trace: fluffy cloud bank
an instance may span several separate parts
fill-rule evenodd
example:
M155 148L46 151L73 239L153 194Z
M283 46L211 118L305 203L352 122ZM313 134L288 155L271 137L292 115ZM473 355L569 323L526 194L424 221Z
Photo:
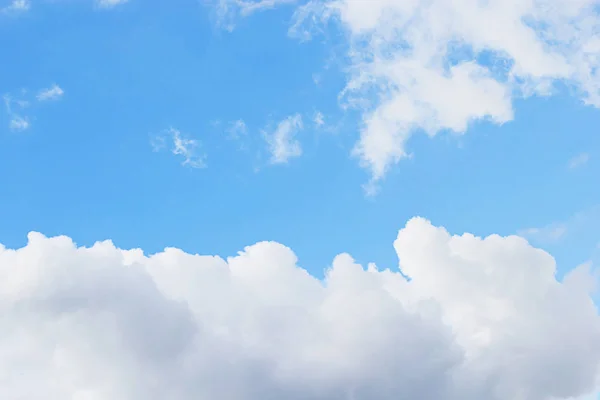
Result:
M248 247L233 258L192 255L173 248L148 257L140 250L120 250L110 242L99 242L90 248L78 247L67 237L48 238L31 232L27 246L13 251L0 246L0 398L13 399L238 399L352 399L527 400L564 399L583 394L595 388L600 358L600 319L590 296L593 280L583 267L574 271L561 282L556 281L554 258L518 237L491 236L483 239L470 235L454 236L420 218L409 221L394 243L403 273L357 265L347 253L337 256L322 282L298 267L294 253L283 245L266 241Z

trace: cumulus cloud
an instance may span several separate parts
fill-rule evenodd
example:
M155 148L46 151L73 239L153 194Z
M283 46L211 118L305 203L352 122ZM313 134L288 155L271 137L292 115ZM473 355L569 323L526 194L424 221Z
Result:
M351 65L347 85L342 94L347 105L357 107L363 115L362 128L354 153L371 173L373 182L381 180L392 165L407 156L406 143L415 132L423 132L432 137L443 130L463 134L474 120L488 120L501 125L513 118L513 98L534 95L551 95L556 82L564 83L573 88L587 104L600 107L600 20L597 0L460 0L450 2L446 0L372 0L312 0L298 7L290 31L292 35L305 39L322 29L324 22L335 20L349 36Z
M589 294L593 283L588 264L577 269L560 282L556 280L554 258L517 236L480 238L467 234L455 236L417 217L403 227L394 243L402 272L360 266L347 254L337 255L322 282L299 267L293 250L274 242L260 242L229 258L193 255L171 247L151 256L139 250L120 250L107 240L88 248L76 246L67 236L48 238L32 232L25 247L14 250L0 246L0 364L0 398L102 399L306 399L323 400L340 399L538 400L565 399L593 390L600 360L600 318Z
M59 86L57 84L53 84L53 85L47 88L43 89L39 91L36 97L38 101L44 101L57 100L61 98L64 94L64 90Z
M275 130L271 133L263 131L263 135L268 145L268 148L271 155L271 163L276 164L286 163L292 158L299 157L302 153L302 148L300 143L296 138L296 134L303 129L303 124L301 114L296 114L286 118L279 122Z
M182 165L194 168L202 168L206 167L205 158L207 156L199 151L201 144L198 140L189 138L179 130L172 127L162 133L162 134L152 138L151 143L152 148L156 152L167 149L174 155L179 156L183 158Z

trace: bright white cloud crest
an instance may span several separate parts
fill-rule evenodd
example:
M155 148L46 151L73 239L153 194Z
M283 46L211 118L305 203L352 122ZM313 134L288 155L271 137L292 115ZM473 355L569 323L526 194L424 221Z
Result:
M482 239L470 235L454 236L422 219L413 219L401 230L394 244L407 280L398 272L363 269L346 253L336 257L323 282L297 267L294 252L274 242L257 243L231 258L191 255L172 248L148 257L139 250L121 250L106 241L89 248L76 247L68 237L48 238L33 232L26 246L16 251L0 247L0 303L2 310L0 337L0 398L15 399L236 399L357 399L522 400L563 399L593 390L600 359L600 319L589 294L593 280L583 267L575 270L562 282L556 281L553 257L517 237L492 236Z

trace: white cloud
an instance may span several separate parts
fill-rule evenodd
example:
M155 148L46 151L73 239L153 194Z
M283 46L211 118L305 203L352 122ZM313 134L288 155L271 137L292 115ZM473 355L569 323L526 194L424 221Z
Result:
M236 139L242 136L247 134L247 126L246 124L242 119L231 122L227 131L232 139Z
M3 95L3 99L5 107L5 111L8 117L10 130L21 131L31 128L31 120L35 118L30 115L32 111L27 112L25 109L30 107L34 98L29 98L30 96L28 89L22 89L16 94L7 93ZM39 90L34 99L40 102L53 101L61 98L64 94L64 90L57 85L54 84L47 88Z
M235 3L239 9L242 16L248 16L253 13L266 10L272 9L280 5L284 4L288 4L295 3L296 0L236 0Z
M186 138L184 134L179 130L174 128L169 128L161 135L151 138L151 144L153 151L157 152L167 147L172 154L183 157L182 165L194 168L202 168L206 167L205 159L205 155L199 152L200 142L195 139Z
M556 221L542 227L537 227L524 229L518 232L518 234L540 244L551 243L560 241L564 239L568 236L575 236L580 237L595 234L600 218L600 205L596 205L589 208L579 211L563 221Z
M198 157L195 153L196 149L199 145L199 141L192 139L186 139L181 136L180 132L176 130L172 130L173 138L173 147L172 152L176 155L180 155L184 157L183 165L187 165L194 168L202 168L206 166L202 157Z
M570 169L574 169L579 167L587 163L588 162L590 157L588 153L581 153L571 159L568 164L568 168Z
M324 117L324 116L321 112L317 111L314 115L313 117L313 121L317 128L321 127L325 124Z
M333 8L328 5L325 1L308 1L303 4L299 5L294 12L292 19L292 23L288 29L288 35L301 41L311 40L316 35L324 33L323 25L334 15ZM313 74L313 80L317 86L322 78L318 75Z
M44 101L57 100L61 98L64 94L63 89L59 86L55 84L47 88L43 89L39 91L36 97L38 101Z
M9 123L9 128L14 131L22 131L26 130L30 127L30 123L28 119L24 117L17 115L13 115Z
M575 88L586 103L600 107L600 20L597 0L432 0L371 0L313 0L298 7L291 33L302 38L308 37L325 22L335 18L345 32L349 32L351 66L346 88L342 94L347 104L358 107L363 115L363 126L354 153L370 171L373 182L381 180L391 166L407 155L406 143L415 132L424 132L432 137L441 131L465 132L472 121L484 119L500 124L513 119L512 101L516 97L552 94L554 82L563 82Z
M568 229L565 223L553 223L549 225L541 228L529 228L522 230L518 232L519 235L527 238L536 240L543 243L548 242L555 242L563 238L567 233Z
M288 247L272 242L257 243L227 261L215 256L190 255L172 247L150 257L139 250L119 250L110 242L100 242L90 248L76 247L68 237L47 238L32 232L26 246L16 251L0 247L0 370L2 378L0 398L97 399L220 399L253 400L272 398L323 400L327 399L556 400L583 395L595 388L600 358L600 318L588 292L592 278L584 265L558 283L553 258L520 238L493 235L484 239L467 234L455 237L419 218L411 220L399 233L394 245L407 280L397 271L379 271L372 264L365 270L346 254L337 255L322 282L298 267L296 257Z
M269 10L281 5L288 4L292 4L296 2L296 0L213 0L209 2L215 6L217 21L218 25L223 28L230 31L234 29L236 21L239 17L246 17L256 12Z
M0 12L7 14L12 14L25 12L29 10L31 6L31 4L29 0L12 0L12 1L9 5L2 8L0 8Z
M321 74L317 73L314 73L312 76L313 81L316 86L319 86L321 83L322 78Z
M271 133L263 132L266 141L271 155L271 163L276 164L287 163L291 158L298 157L302 154L302 150L300 142L295 138L297 133L303 128L302 118L300 114L296 114L286 118L280 122L278 124L274 132Z
M16 105L17 109L21 110L24 108L28 107L29 103L25 100L19 99L14 99L8 94L4 94L3 99L6 113L9 119L9 129L13 131L23 131L29 129L31 125L28 117L20 114L20 111L15 111L13 104Z
M108 9L112 8L119 5L127 3L130 0L96 0L96 5L101 8Z

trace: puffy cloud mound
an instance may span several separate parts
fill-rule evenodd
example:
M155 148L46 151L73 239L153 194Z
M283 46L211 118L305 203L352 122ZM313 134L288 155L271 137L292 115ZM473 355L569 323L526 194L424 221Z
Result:
M161 399L187 400L338 399L536 400L565 399L591 391L596 384L600 355L600 318L590 295L594 281L584 268L578 268L561 281L556 281L554 258L516 236L479 238L468 234L455 236L416 217L401 230L394 244L402 271L378 270L373 264L363 269L347 254L337 255L322 282L297 266L295 253L281 244L266 241L248 247L233 258L193 255L171 248L148 257L140 250L120 250L107 240L88 248L78 247L66 236L50 238L31 232L27 246L13 251L0 246L0 399L75 399L80 400Z

